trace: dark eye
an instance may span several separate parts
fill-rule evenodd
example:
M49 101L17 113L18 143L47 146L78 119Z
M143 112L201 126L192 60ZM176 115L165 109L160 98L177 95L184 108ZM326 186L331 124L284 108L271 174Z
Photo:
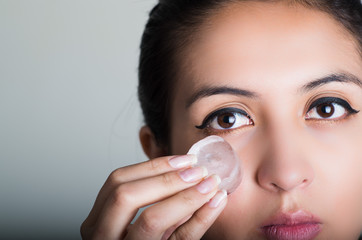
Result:
M225 128L227 129L233 127L234 124L236 123L239 113L225 113L217 116L215 120L211 122L212 127L217 128L218 128L219 125L221 128Z
M233 129L238 128L244 126L253 124L253 122L246 112L242 110L235 108L224 108L226 109L221 109L214 112L208 115L204 120L201 126L195 126L200 129L203 129L207 127L218 130L229 129Z
M346 117L351 114L358 113L358 111L354 110L347 101L344 100L339 98L331 97L326 97L317 100L311 104L306 115L306 120L318 119L335 120L342 119Z

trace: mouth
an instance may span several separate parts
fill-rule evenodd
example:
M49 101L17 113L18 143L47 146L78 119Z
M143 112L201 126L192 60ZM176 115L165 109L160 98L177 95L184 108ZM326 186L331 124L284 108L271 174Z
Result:
M300 210L296 212L290 213L280 213L274 216L268 220L262 225L261 230L265 236L269 240L310 240L316 237L319 233L321 231L322 225L319 219L311 214Z

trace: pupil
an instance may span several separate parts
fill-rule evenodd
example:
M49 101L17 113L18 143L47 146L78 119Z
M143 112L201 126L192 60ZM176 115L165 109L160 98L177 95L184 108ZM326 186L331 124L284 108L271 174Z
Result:
M324 104L318 107L317 110L318 114L322 117L324 118L328 118L332 116L335 110L333 104L329 103L328 104Z
M225 113L227 114L220 115L218 118L218 124L223 128L229 128L233 126L235 122L236 118L235 117L232 113Z

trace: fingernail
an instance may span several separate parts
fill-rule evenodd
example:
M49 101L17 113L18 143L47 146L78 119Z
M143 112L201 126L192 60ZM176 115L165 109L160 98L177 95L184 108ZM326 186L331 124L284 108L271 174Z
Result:
M227 197L227 193L226 190L222 190L218 192L217 193L209 202L210 203L208 203L211 208L217 208L223 200Z
M219 176L217 175L212 175L203 181L199 184L198 184L196 188L200 193L205 194L211 192L216 187L220 184L221 180Z
M183 181L188 182L193 182L201 179L206 176L207 176L208 173L206 168L204 167L196 167L192 168L189 168L185 170L179 172L179 174Z
M170 166L177 169L182 168L193 165L197 163L197 159L196 155L190 154L188 155L183 155L174 157L170 159L169 158L169 162Z

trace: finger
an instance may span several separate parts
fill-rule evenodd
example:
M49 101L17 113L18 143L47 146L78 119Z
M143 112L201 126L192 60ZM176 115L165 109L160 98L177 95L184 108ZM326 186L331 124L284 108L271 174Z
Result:
M184 218L180 221L166 230L166 231L163 235L161 239L161 240L165 240L169 239L173 232L180 226L189 220L192 216L193 215L190 215Z
M169 156L157 158L144 162L120 168L113 171L110 175L101 189L91 210L87 218L83 224L85 227L94 225L101 210L107 199L112 191L118 186L122 183L153 176L162 174L168 172L173 171L191 166L197 162L196 155L182 155L180 156Z
M116 180L116 183L132 181L138 179L145 178L161 174L178 169L185 168L197 163L197 159L195 155L180 155L178 156L168 156L157 158L140 163L120 168L115 170L111 175L112 180Z
M212 198L217 193L217 187L220 182L220 178L214 174L213 176L209 177L194 187L187 189L165 200L146 209L135 222L133 227L128 234L126 239L161 239L162 235L171 227L176 224L182 219L189 215L191 215Z
M170 240L185 239L200 239L211 226L220 214L225 207L227 203L227 194L225 190L221 190L212 199L195 213L187 222L182 225L171 235Z
M202 167L197 167L193 168L189 168L178 172L175 171L152 177L125 183L120 185L110 196L106 202L97 222L96 228L99 233L107 233L107 237L119 237L134 216L135 212L141 207L160 201L196 184L202 180L207 174L206 168Z

